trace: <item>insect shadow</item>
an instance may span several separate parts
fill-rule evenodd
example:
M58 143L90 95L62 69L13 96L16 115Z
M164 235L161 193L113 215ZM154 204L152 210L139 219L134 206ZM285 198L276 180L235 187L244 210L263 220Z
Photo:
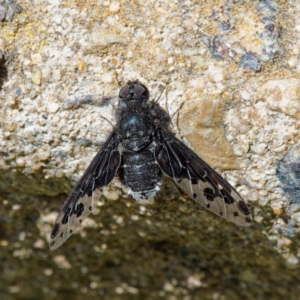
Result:
M8 78L8 73L7 68L6 66L7 62L4 55L2 51L0 49L0 90L1 90L4 83Z
M223 218L242 226L249 226L252 222L251 214L245 202L234 188L185 144L167 129L170 122L170 116L155 102L149 101L150 94L148 88L137 80L130 81L120 89L118 105L116 111L117 123L110 134L65 202L59 213L50 237L50 250L55 249L65 242L80 225L93 209L95 193L101 195L103 188L109 185L115 177L118 177L122 184L128 188L128 193L137 200L145 200L153 198L160 189L164 176L170 177L189 197L210 211Z

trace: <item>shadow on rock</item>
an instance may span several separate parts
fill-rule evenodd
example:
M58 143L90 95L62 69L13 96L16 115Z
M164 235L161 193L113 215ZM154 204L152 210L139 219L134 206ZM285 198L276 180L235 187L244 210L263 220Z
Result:
M270 222L274 217L270 208L264 208L259 212L265 216L264 221L247 228L237 226L219 218L183 196L170 180L166 180L152 205L140 205L130 198L121 198L115 201L102 198L97 207L97 214L90 217L88 222L61 247L53 252L49 250L48 241L53 222L55 218L53 214L62 204L68 196L62 195L53 198L43 195L30 195L17 189L19 181L9 189L0 189L0 254L2 271L0 278L4 292L0 299L37 299L41 294L43 300L60 299L82 299L77 295L83 293L86 299L119 300L186 299L221 299L225 300L280 299L298 300L300 271L298 264L291 265L286 258L288 253L293 257L297 258L299 246L299 236L290 239L291 245L281 250L278 246L282 243L280 235L275 236ZM4 297L12 291L16 294L13 298ZM28 280L32 280L35 284L29 285Z
M7 81L8 75L8 74L6 66L6 61L3 53L0 49L0 90L1 90L3 85L5 81L6 79Z

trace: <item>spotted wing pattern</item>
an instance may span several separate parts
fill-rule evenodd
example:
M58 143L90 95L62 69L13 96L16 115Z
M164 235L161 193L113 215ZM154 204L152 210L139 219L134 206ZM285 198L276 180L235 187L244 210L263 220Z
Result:
M206 163L190 149L184 143L179 140L165 128L158 125L156 137L155 159L163 172L177 183L179 187L197 202L212 212L238 225L247 226L251 225L252 221L251 214L245 202L234 188Z
M121 155L117 149L118 147L119 141L115 132L113 132L94 158L85 172L65 202L59 213L54 225L50 238L50 249L53 250L57 248L66 241L81 224L93 210L93 202L95 195L95 190L98 189L98 196L100 196L102 192L101 188L108 185L112 181L116 174L121 162Z

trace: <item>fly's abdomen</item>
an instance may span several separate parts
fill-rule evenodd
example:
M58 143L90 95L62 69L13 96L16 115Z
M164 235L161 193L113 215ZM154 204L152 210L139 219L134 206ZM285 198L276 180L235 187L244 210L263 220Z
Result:
M123 157L121 174L120 178L123 184L129 188L129 193L136 199L147 199L154 196L159 189L162 179L162 173L159 167L156 163L154 158L154 154L149 150L144 150L141 152L123 152L122 158Z

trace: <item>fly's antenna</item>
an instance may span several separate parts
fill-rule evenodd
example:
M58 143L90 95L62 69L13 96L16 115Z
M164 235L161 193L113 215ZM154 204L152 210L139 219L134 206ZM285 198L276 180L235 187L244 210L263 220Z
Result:
M156 105L160 99L163 93L166 91L167 94L167 86L169 85L170 81L170 79L169 79L163 88L160 94L157 99L153 101L153 104Z
M118 84L119 90L121 89L122 85L118 78L118 74L116 70L114 70L115 74L115 78Z
M176 126L178 127L178 123L180 110L181 110L184 104L184 103L183 101L173 114L170 118L172 123L174 124L173 121L174 116L177 114L178 114L176 122Z
M184 103L183 101L172 115L170 115L168 103L168 98L167 87L166 89L166 105L165 103L166 110L167 112L170 117L168 118L170 118L170 122L171 122L173 126L175 125L173 121L173 117L174 118L177 113L178 115L176 123L177 129L178 127L178 125L179 113L184 104Z
M153 101L153 104L156 105L157 105L157 104L165 90L166 90L167 86L168 85L165 85L162 90L160 94L157 99Z
M116 125L114 125L105 117L101 115L100 116L101 118L105 120L111 125L114 130L115 126Z

